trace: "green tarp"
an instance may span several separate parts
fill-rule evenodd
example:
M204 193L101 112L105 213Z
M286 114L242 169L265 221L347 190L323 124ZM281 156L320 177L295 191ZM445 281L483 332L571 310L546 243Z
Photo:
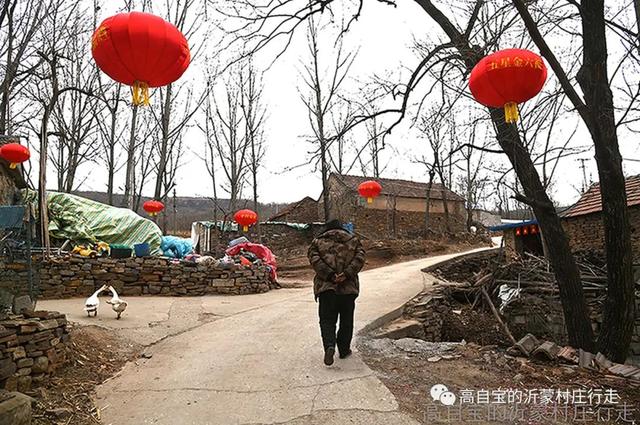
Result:
M47 198L49 213L49 232L51 237L63 240L69 239L75 242L84 243L90 243L105 242L111 245L118 244L130 246L145 242L149 244L153 255L161 255L160 247L162 235L160 228L153 222L140 216L129 209L114 207L77 196L65 193L47 192Z

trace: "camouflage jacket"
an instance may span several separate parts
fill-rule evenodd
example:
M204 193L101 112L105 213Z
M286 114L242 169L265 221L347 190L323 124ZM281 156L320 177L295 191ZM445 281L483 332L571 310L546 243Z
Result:
M331 290L339 294L359 294L359 283L358 274L365 262L365 252L358 238L344 230L329 230L319 235L312 243L308 251L308 258L316 274L314 278L314 294L316 299L320 293ZM346 280L339 283L333 282L334 275L344 273Z

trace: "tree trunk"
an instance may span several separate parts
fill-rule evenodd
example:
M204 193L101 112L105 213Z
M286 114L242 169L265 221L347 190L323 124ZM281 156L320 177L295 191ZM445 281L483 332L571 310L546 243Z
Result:
M172 85L170 83L166 89L166 96L162 111L161 126L162 133L160 153L160 158L156 180L156 184L154 194L154 199L160 199L162 195L163 180L165 176L165 172L167 161L169 137L169 127L171 112L171 103Z
M442 191L441 191L443 206L444 214L445 228L447 233L451 234L452 230L450 220L450 216L448 206L448 200L446 190L447 185L445 184L445 180L443 177L444 174L440 168L439 175L442 187Z
M598 167L602 200L607 266L608 287L601 331L598 340L598 350L612 360L618 362L625 362L633 331L635 312L635 302L632 266L632 252L630 228L623 170L617 135L612 94L609 84L607 68L607 51L604 14L604 2L600 0L583 0L581 9L583 32L583 64L577 75L577 79L583 91L589 115L588 127L595 146L595 156Z
M115 134L116 130L117 120L116 110L111 110L111 125L110 127L108 161L107 159L108 167L108 175L107 190L108 204L113 205L114 180L115 168ZM116 103L117 106L117 100Z
M48 143L48 125L52 108L56 101L57 95L54 91L51 101L45 108L41 124L40 135L40 149L39 172L39 183L38 190L41 240L42 245L45 249L45 255L48 256L50 252L50 240L48 230L48 212L46 186L46 174Z
M126 175L125 188L123 202L123 206L134 210L134 188L135 166L135 145L136 141L135 137L137 117L138 109L138 105L133 105L132 112L131 126L130 137L127 152Z
M429 181L427 189L426 197L425 212L425 238L427 238L429 233L430 217L430 207L431 193L433 182L435 175L434 171L430 169L429 174Z
M531 158L521 140L516 127L504 123L504 110L490 108L491 117L495 128L498 141L513 166L528 199L531 203L542 230L546 234L551 262L557 281L566 324L569 342L572 346L594 352L593 332L578 269L570 249L568 240L554 206L546 192ZM479 48L472 48L469 41L443 13L429 0L415 0L432 19L434 19L447 35L463 59L466 68L469 73L484 55Z
M495 126L499 143L513 165L527 200L519 199L530 204L545 235L551 263L558 285L570 345L590 352L594 352L593 333L588 308L585 301L583 289L578 269L570 249L569 242L553 204L546 192L530 156L520 139L516 127L505 123L503 110L491 108L491 116Z

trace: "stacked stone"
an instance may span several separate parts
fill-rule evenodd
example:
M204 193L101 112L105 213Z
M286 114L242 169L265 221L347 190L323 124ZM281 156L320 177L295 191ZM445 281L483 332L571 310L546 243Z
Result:
M406 304L403 312L405 317L410 317L422 324L422 333L419 338L432 342L441 342L443 338L443 326L445 316L450 313L451 307L447 298L438 290L434 290L433 293L425 294L415 298Z
M97 258L93 259L76 256L56 257L44 262L35 262L39 279L39 298L52 299L79 297L87 297L104 284L113 286L120 295L144 295L191 296L210 294L242 294L267 292L272 288L268 269L264 266L249 266L233 265L228 269L222 267L215 261L208 263L179 262L159 257L152 257L117 259L111 258ZM6 275L2 273L3 267L0 263L0 289L4 289L13 294L24 294L28 287L28 276L26 270L16 271ZM6 265L4 270L10 270Z
M66 316L57 312L38 311L21 315L11 315L7 318L0 321L0 389L25 392L40 384L65 361L65 346L69 339Z

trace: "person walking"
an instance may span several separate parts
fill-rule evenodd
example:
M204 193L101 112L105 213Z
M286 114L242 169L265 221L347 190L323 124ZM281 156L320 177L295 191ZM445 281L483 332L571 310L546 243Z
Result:
M322 233L315 238L308 249L308 259L315 272L314 283L314 295L319 304L319 320L322 340L325 352L324 357L324 363L328 366L333 364L336 344L341 360L352 354L351 345L355 305L355 301L359 294L359 281L358 274L364 265L365 261L365 252L358 238L343 228L342 224L337 219L326 223ZM339 318L339 330L335 333L338 320Z

